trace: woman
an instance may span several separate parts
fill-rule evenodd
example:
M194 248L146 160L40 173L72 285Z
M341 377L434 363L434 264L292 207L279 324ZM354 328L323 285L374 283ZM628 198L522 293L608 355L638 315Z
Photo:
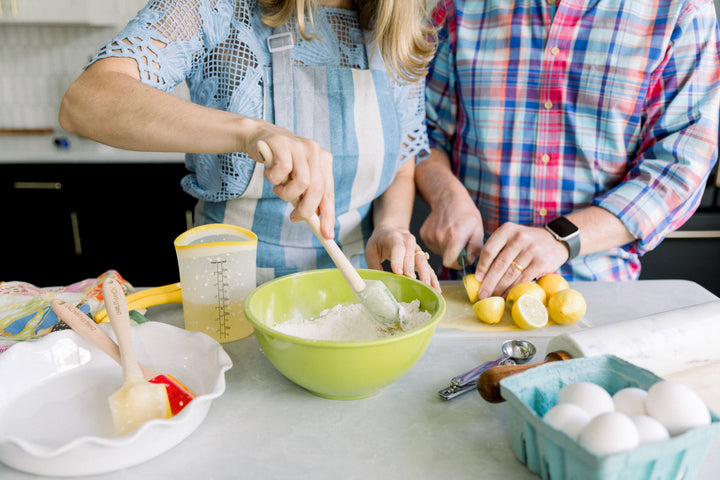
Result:
M332 267L332 262L301 219L318 212L324 236L336 239L356 267L381 268L382 261L389 260L393 272L415 277L438 288L437 279L408 229L414 198L414 158L428 151L424 122L423 76L434 49L424 23L424 0L153 0L111 41L102 48L65 94L60 111L60 123L65 129L116 147L135 150L185 152L189 174L183 181L184 190L199 199L196 209L196 223L231 223L253 230L258 236L258 282L301 270ZM181 81L188 81L192 103L168 94ZM272 163L265 169L259 147L263 141L271 151Z

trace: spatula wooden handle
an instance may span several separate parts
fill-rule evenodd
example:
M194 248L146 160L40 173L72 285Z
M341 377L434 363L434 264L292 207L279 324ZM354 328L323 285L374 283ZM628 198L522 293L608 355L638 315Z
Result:
M111 326L116 336L120 353L123 372L123 376L126 381L132 378L142 377L142 373L135 357L132 347L130 331L130 323L128 309L123 289L119 282L114 279L110 278L104 281L102 287L103 295Z
M104 352L119 364L121 364L120 351L117 345L109 335L98 325L83 312L75 306L60 299L54 298L51 303L52 310L69 326L79 335L90 342ZM146 380L151 380L159 374L141 364L140 368Z
M325 249L354 292L360 292L364 290L366 286L365 282L360 276L351 263L334 240L326 238L321 232L320 221L318 215L314 213L310 217L303 219L307 224L310 229ZM267 168L271 168L273 161L273 153L265 141L259 141L257 145L259 151L264 160L264 163Z
M504 401L500 393L500 381L504 378L527 370L549 362L567 360L572 358L567 352L561 351L555 351L547 354L544 362L531 364L501 365L490 368L483 372L479 378L477 386L479 393L486 402L494 403L499 403Z

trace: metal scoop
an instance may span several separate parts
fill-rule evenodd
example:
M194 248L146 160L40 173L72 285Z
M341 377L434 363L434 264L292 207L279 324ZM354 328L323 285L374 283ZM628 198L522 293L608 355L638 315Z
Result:
M496 360L487 362L453 378L449 386L443 389L438 392L443 399L448 400L477 387L477 380L484 371L492 367L500 365L506 365L523 364L528 362L532 359L536 352L536 348L532 343L522 340L507 340L501 345L502 356Z

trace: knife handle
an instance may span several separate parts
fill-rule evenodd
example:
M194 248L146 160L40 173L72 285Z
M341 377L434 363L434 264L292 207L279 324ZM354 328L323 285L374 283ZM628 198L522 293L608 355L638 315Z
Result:
M555 351L547 354L544 362L531 364L499 365L488 369L481 374L478 380L477 389L482 398L488 402L493 403L499 403L505 401L500 392L500 381L504 378L550 362L567 360L572 358L566 351Z

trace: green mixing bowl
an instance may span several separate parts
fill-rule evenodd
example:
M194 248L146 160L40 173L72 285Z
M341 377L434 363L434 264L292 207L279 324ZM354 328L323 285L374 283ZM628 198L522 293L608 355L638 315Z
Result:
M264 353L274 366L290 380L321 397L346 400L363 398L376 394L408 372L424 353L438 324L445 312L446 304L440 293L424 283L393 273L374 270L358 270L363 279L383 281L399 302L409 302L419 298L421 310L431 313L431 319L420 328L374 340L353 342L304 339L276 331L272 326L293 319L312 319L323 311L341 303L359 303L338 269L307 271L278 278L261 285L246 298L244 308L247 319L253 325L257 339Z

